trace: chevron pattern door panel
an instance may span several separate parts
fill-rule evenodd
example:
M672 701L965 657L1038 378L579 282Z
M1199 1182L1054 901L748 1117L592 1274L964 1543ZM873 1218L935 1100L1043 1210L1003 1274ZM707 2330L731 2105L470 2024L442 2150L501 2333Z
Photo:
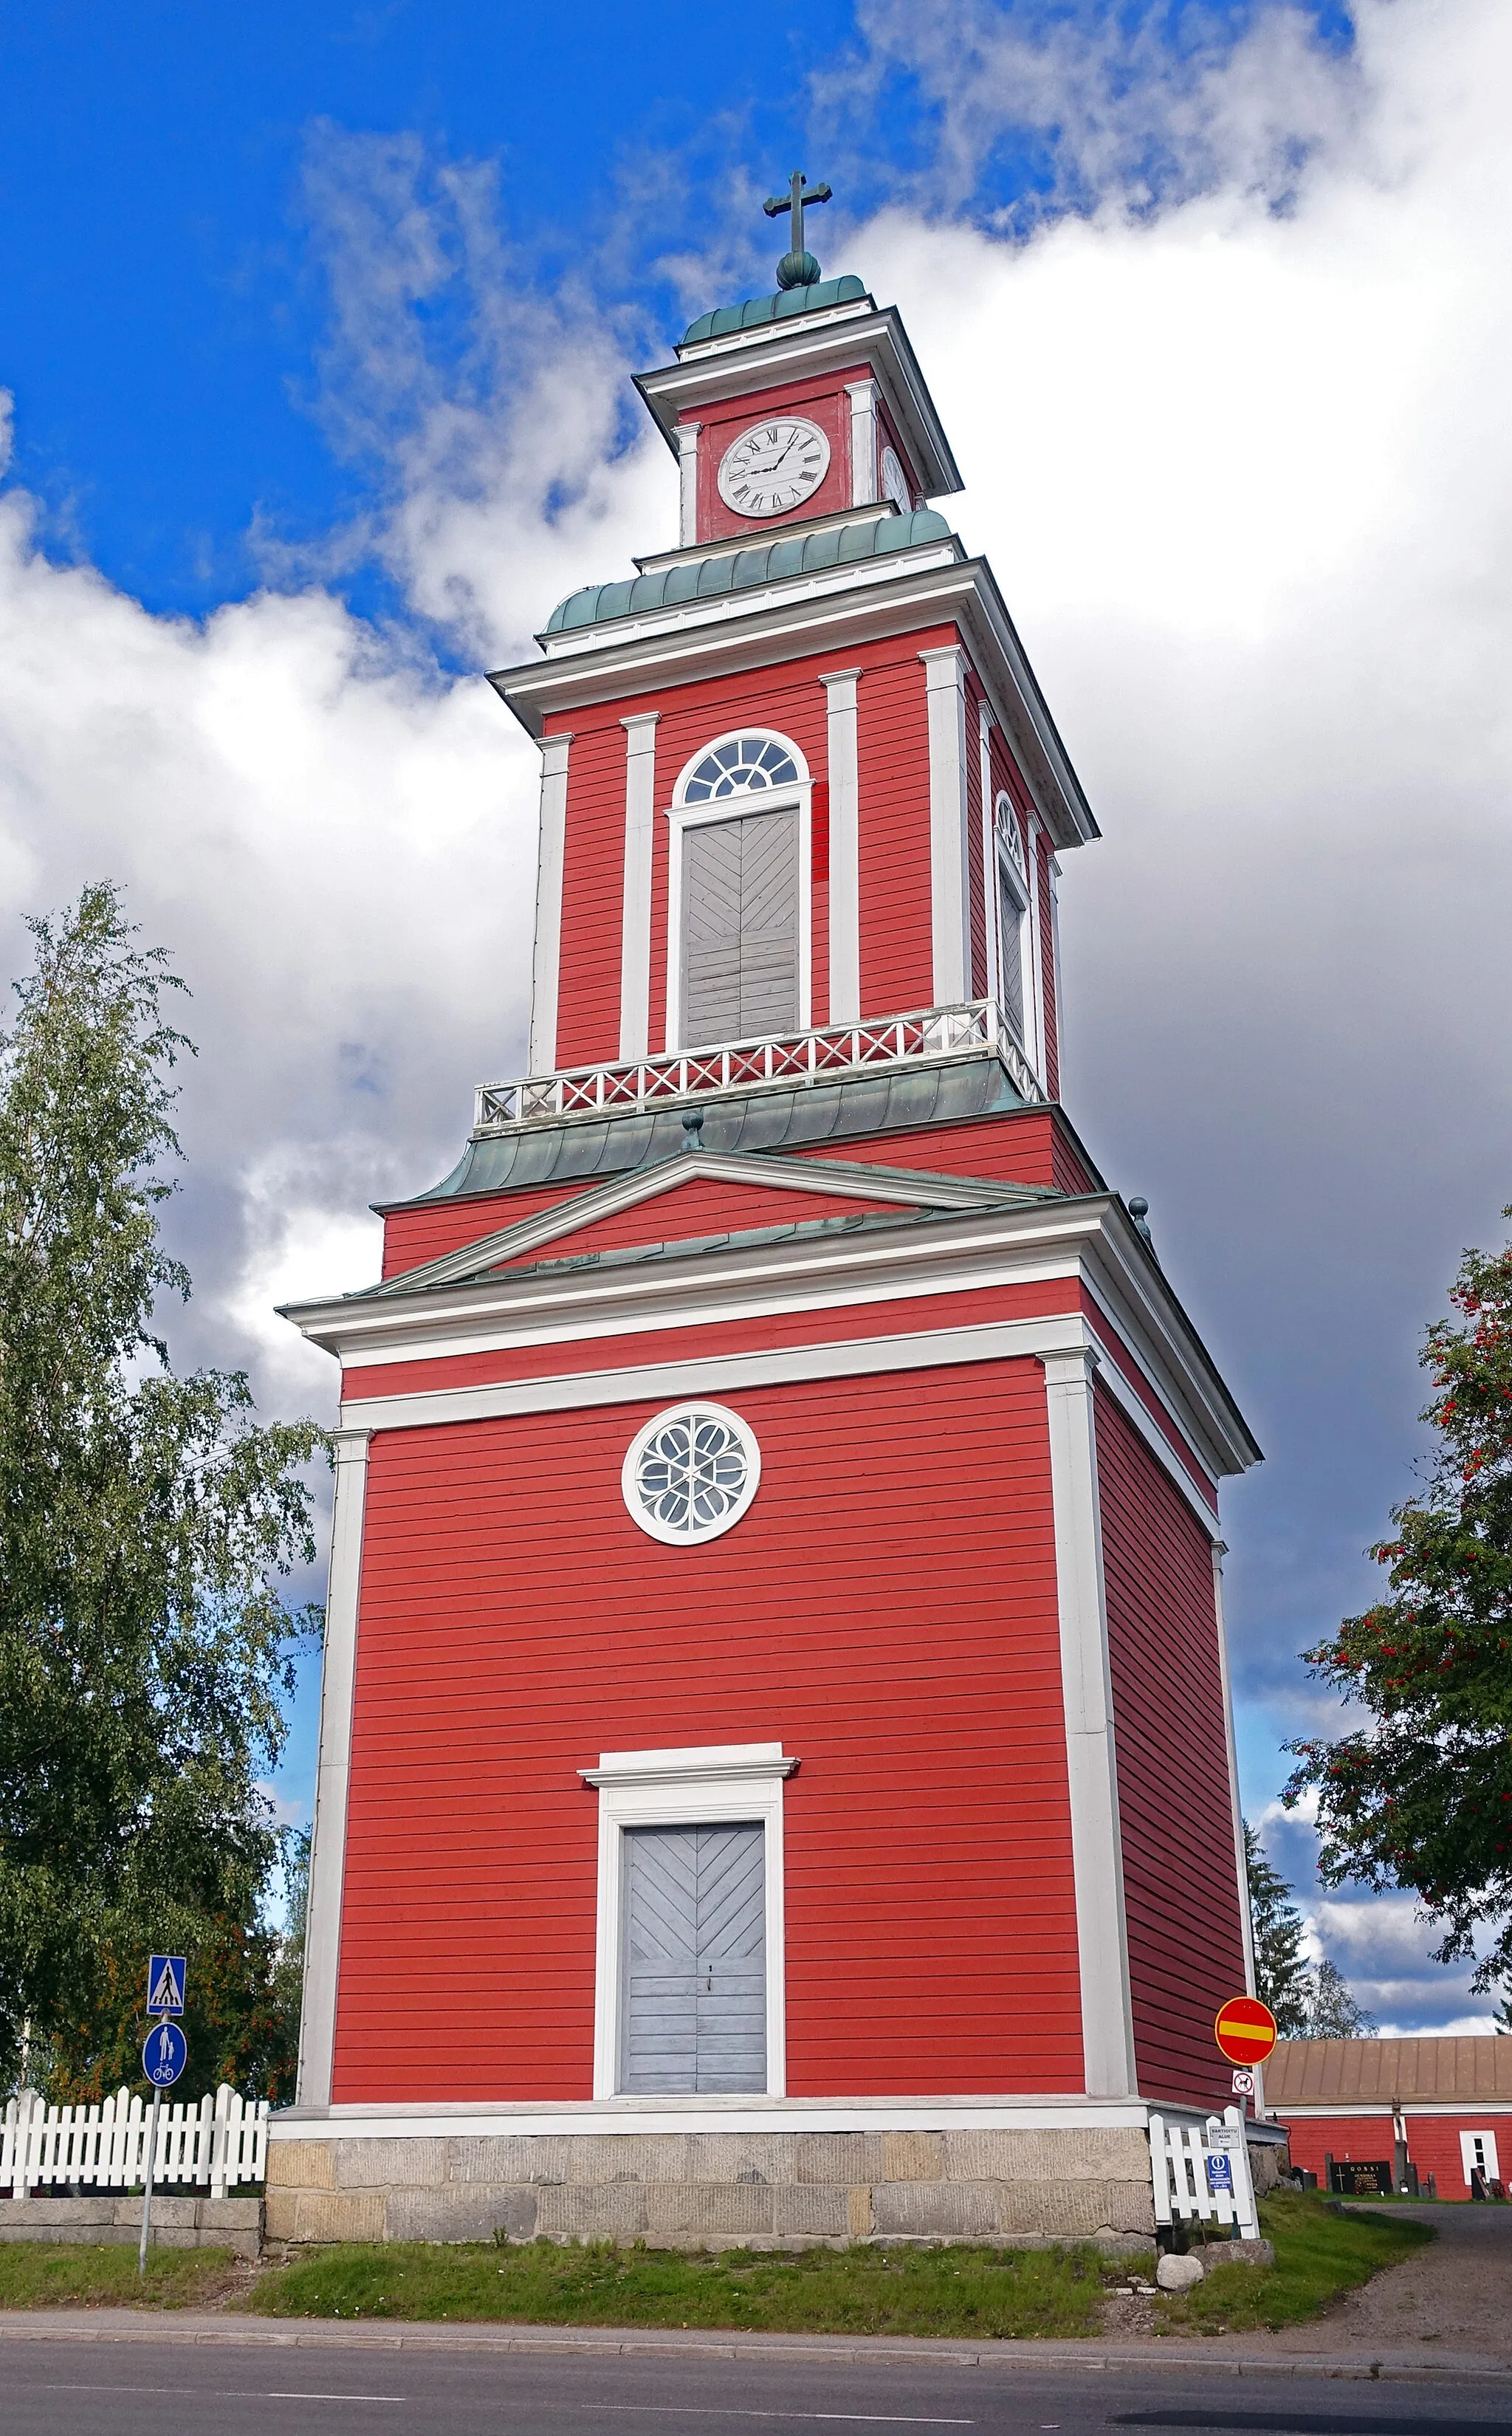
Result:
M687 1045L701 1045L791 1029L798 1020L798 830L796 811L751 816L687 830L684 844L685 1035Z
M758 1823L725 1826L632 1829L625 1832L624 1990L621 2086L627 2093L757 2091L766 2088L764 1831Z

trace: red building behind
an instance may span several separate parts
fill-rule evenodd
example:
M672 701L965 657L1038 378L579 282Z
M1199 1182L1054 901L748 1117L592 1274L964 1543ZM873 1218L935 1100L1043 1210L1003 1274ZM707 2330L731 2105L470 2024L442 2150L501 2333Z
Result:
M299 2109L280 2126L270 2201L284 2232L478 2229L791 2238L957 2230L1143 2231L1146 2108L1209 2110L1230 2095L1210 2022L1247 1977L1219 1582L1218 1484L1258 1452L1131 1209L1105 1188L1059 1105L1057 869L1097 829L990 572L930 505L960 480L902 323L852 279L818 281L703 320L639 389L681 466L681 544L556 608L533 661L491 680L543 752L530 1076L483 1089L463 1159L443 1184L387 1211L382 1284L290 1314L342 1363L342 1408Z

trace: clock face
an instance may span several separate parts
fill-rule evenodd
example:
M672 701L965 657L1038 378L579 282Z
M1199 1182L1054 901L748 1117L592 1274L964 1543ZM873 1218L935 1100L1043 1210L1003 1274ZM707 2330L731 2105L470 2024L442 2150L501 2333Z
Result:
M741 515L756 517L774 515L799 505L816 491L827 471L831 450L826 434L813 422L791 416L774 416L747 430L732 443L721 461L718 479L720 493L726 505Z
M882 452L880 470L884 495L895 503L901 513L908 513L912 504L907 478L900 461L895 450L889 444Z

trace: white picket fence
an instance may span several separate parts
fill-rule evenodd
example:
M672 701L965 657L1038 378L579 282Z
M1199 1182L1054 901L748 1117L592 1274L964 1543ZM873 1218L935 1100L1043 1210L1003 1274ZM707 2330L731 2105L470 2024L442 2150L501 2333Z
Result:
M1202 2127L1167 2126L1161 2115L1152 2113L1149 2121L1156 2225L1170 2226L1173 2220L1213 2222L1230 2230L1237 2224L1241 2238L1258 2238L1259 2227L1243 2118L1238 2108L1229 2106L1223 2120L1212 2114Z
M0 2134L0 2194L22 2200L38 2190L85 2184L100 2188L126 2189L142 2185L152 2105L125 2088L93 2106L47 2106L36 2092L25 2091L8 2103ZM230 2186L264 2181L269 2107L267 2100L247 2101L224 2083L198 2103L165 2104L160 2110L152 2184L206 2185L212 2198L225 2198Z

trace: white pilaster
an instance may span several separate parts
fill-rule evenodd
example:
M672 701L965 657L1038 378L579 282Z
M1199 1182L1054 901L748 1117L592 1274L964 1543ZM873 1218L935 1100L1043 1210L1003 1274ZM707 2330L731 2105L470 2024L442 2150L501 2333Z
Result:
M981 842L986 956L985 994L996 999L999 994L1000 948L999 929L999 896L997 863L996 800L992 780L991 751L992 712L984 699L978 704L978 730L981 809Z
M699 437L703 426L698 422L679 423L677 433L679 463L680 547L692 547L697 541Z
M858 682L860 670L854 669L822 675L827 697L827 761L829 791L829 964L828 1023L847 1023L860 1019Z
M571 734L562 734L543 739L536 903L529 1064L531 1074L553 1072L556 1059L567 773Z
M1086 2084L1088 2096L1124 2097L1137 2088L1093 1405L1094 1350L1086 1347L1043 1356L1046 1378Z
M297 2099L300 2106L326 2106L331 2098L362 1540L370 1432L358 1429L337 1432L334 1505L324 1637L317 1778L307 1908Z
M851 406L851 451L852 506L874 504L878 497L876 401L876 382L870 379L845 384Z
M626 792L622 917L619 1058L643 1058L649 1052L652 895L654 810L655 729L659 714L653 712L622 718L627 740Z
M930 815L932 1000L937 1006L957 1003L971 998L970 968L965 652L957 645L919 652L926 670Z
M1237 1884L1247 1992L1252 1996L1258 1994L1243 1814L1223 1593L1223 1561L1226 1544L1216 1539L1211 1546L1215 1623L1220 1666ZM1262 2067L1255 2066L1254 2111L1257 2119L1264 2115Z

